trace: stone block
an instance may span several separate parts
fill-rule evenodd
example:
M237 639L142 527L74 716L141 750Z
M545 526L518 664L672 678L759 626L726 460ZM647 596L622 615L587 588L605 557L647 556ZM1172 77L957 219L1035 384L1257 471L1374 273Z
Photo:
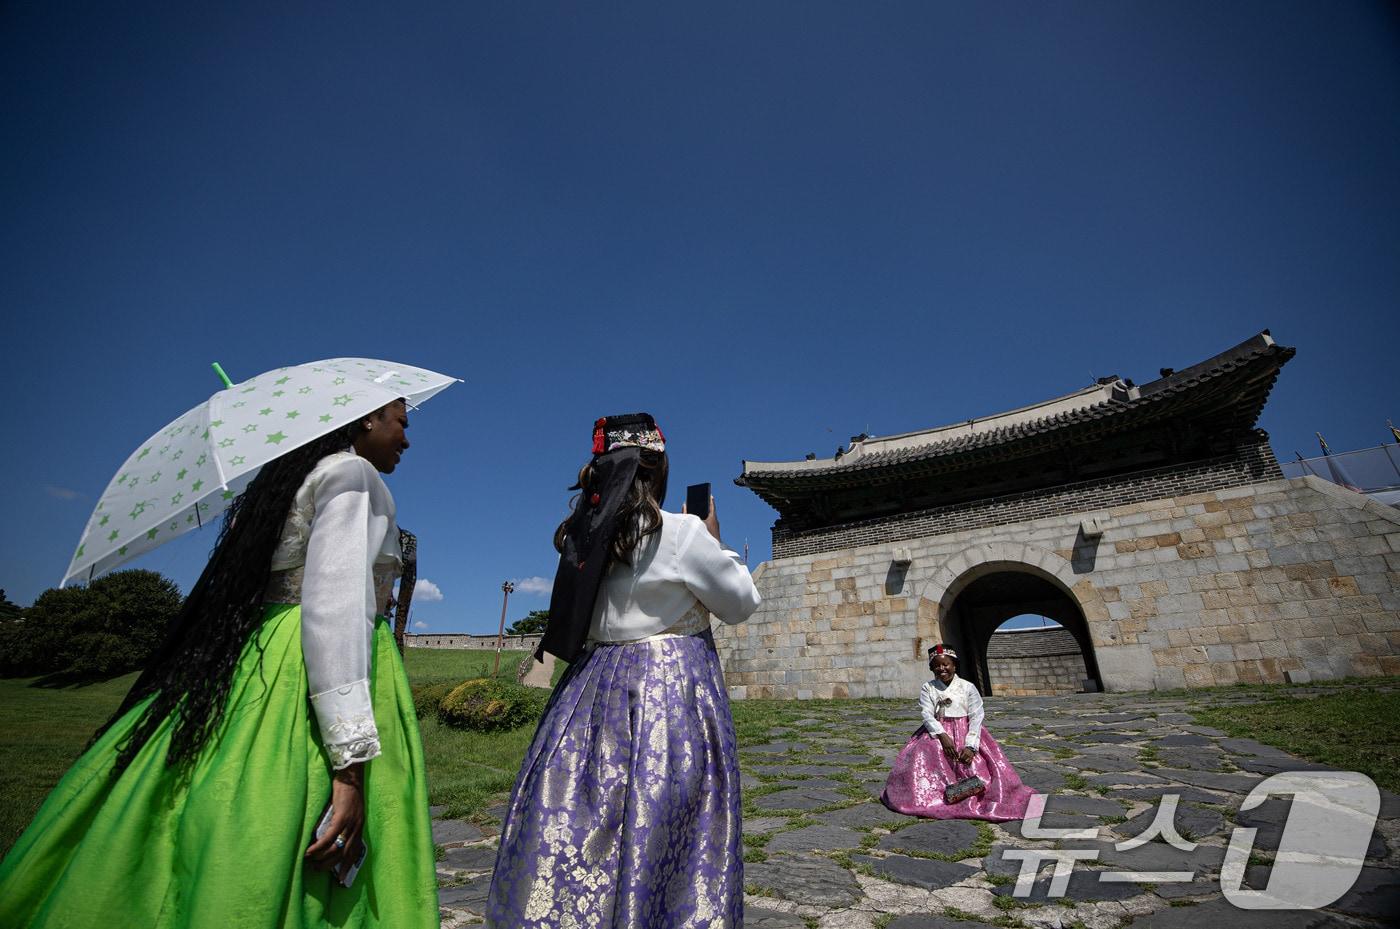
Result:
M1360 592L1355 578L1350 576L1343 577L1331 577L1326 580L1332 596L1337 597L1343 597L1358 596Z
M1213 547L1205 541L1199 542L1183 543L1176 546L1176 551L1179 557L1183 559L1198 559L1213 555L1214 551Z

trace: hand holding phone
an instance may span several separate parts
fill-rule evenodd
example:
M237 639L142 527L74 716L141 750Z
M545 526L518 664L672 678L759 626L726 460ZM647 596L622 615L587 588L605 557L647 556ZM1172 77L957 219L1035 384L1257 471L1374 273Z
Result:
M307 848L304 856L308 866L316 870L331 870L342 885L349 887L368 850L363 837L365 821L365 803L363 782L364 764L358 763L336 771L332 774L331 797L316 827L311 845Z
M334 872L337 880L343 887L348 888L352 886L359 870L367 859L368 847L367 842L362 835L357 840L359 847L359 853L354 858L343 865L335 868ZM322 817L318 823L314 833L314 839L320 840L331 826L334 812L332 803L328 803Z
M681 512L699 516L704 522L708 531L716 541L721 541L720 530L710 484L704 483L687 487L687 499Z

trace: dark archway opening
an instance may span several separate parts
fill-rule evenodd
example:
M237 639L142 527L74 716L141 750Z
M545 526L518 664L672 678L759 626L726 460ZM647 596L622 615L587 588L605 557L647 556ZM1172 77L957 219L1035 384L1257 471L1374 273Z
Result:
M1078 605L1055 583L1031 572L1011 569L989 573L970 582L957 594L945 613L942 625L959 650L962 675L975 683L984 695L996 694L999 683L989 657L989 645L997 628L1013 617L1030 614L1046 617L1057 623L1073 637L1082 658L1084 678L1078 682L1075 691L1101 691L1103 687L1087 623ZM1017 690L1008 679L1000 682L1007 691Z

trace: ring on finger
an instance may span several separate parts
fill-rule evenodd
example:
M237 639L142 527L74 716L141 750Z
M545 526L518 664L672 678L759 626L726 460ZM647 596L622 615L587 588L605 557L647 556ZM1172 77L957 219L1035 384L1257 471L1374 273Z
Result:
M337 849L343 849L346 844L346 839L342 836L337 836L335 840L334 844Z

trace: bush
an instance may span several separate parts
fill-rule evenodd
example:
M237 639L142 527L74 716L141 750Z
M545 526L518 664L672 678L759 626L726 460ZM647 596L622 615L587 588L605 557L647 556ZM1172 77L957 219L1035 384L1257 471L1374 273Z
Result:
M440 681L413 685L411 687L416 715L419 719L438 713L442 700L454 689L458 686L458 682L452 681Z
M516 683L494 678L481 678L467 681L456 686L441 700L439 714L440 720L451 726L478 731L497 731L513 729L538 719L548 697L542 692Z

